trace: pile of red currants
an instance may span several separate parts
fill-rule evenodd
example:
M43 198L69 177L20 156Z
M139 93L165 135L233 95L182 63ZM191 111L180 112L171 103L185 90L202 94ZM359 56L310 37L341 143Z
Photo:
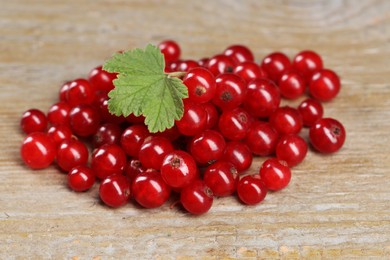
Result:
M308 151L307 141L320 153L332 153L338 151L345 141L346 133L342 124L333 118L323 118L323 102L332 100L340 91L340 80L336 73L323 67L322 59L317 53L308 50L298 53L291 61L285 54L278 52L272 53L265 57L260 64L255 63L252 51L243 45L232 45L220 54L197 61L180 59L180 47L175 41L167 40L158 45L165 58L167 73L181 71L186 72L182 80L188 91L189 98L184 99L184 116L170 129L157 133L150 133L144 123L144 118L131 115L127 117L110 115L108 108L108 92L114 88L113 81L117 74L105 72L101 66L94 68L85 79L77 79L64 83L59 92L59 101L51 106L47 114L37 109L31 109L22 114L21 127L26 136L21 147L21 156L25 164L33 169L44 169L55 161L61 171L67 173L69 189L79 192L86 191L98 181L100 198L107 205L113 208L123 206L132 199L145 208L154 208L163 205L172 194L176 194L181 205L191 214L203 214L211 208L214 197L230 196L236 194L242 203L252 205L262 202L268 191L281 190L289 184L291 177L291 168L303 161ZM305 95L311 96L295 107L281 105L281 99L298 99ZM267 157L258 171L250 168L254 156ZM309 141L300 136L303 127L309 127Z

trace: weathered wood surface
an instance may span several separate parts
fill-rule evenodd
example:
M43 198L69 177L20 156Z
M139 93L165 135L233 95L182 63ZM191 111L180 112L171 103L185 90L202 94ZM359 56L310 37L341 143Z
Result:
M20 0L12 1L2 0L0 4L0 236L0 259L91 259L128 258L168 259L283 258L334 259L362 257L390 259L390 131L390 2L386 0L378 1L302 1L298 0L288 1L130 1ZM19 155L19 147L23 137L18 126L21 112L33 107L45 110L56 100L59 87L66 80L85 76L91 68L101 63L115 51L158 42L167 38L172 38L181 43L184 57L199 58L221 52L226 46L236 43L246 44L254 50L258 62L266 54L277 49L291 56L303 49L314 49L322 55L326 66L338 72L342 79L342 91L335 101L325 104L326 116L337 118L345 124L348 134L345 146L338 154L326 156L311 152L302 164L294 168L292 182L284 191L269 194L263 204L253 207L242 206L235 198L217 199L211 211L204 216L192 217L177 209L170 209L168 204L159 209L143 210L131 204L117 210L108 209L98 203L96 186L91 192L77 194L69 191L65 184L65 176L52 167L46 170L33 172L22 165ZM259 168L261 158L252 167L253 172Z

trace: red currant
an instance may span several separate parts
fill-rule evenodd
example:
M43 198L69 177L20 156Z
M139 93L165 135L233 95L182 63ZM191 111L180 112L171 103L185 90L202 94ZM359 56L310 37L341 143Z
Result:
M267 76L263 69L257 64L257 63L249 61L248 61L240 63L234 70L233 73L239 76L245 81L248 83L253 80L259 78L266 78Z
M107 205L113 208L116 208L124 205L128 202L131 193L129 180L125 176L118 174L114 174L104 179L100 185L99 190L99 194L102 201Z
M159 170L161 166L166 155L174 150L174 149L170 140L164 137L156 136L151 136L146 138L144 142L141 146L139 152L139 159L142 165L146 168L151 168L157 170Z
M78 140L74 139L69 139L63 141L59 146L57 150L57 163L60 168L64 171L68 172L70 170L74 167L87 164L89 155L88 149L84 143Z
M48 112L47 117L50 124L55 125L69 125L69 116L71 108L69 104L61 101L51 106Z
M233 141L226 143L226 148L225 148L223 157L220 159L231 162L235 167L239 173L240 173L246 170L251 166L253 158L252 153L249 148L245 143L236 141Z
M198 63L196 61L192 60L183 60L179 62L176 69L177 71L188 72L193 69L199 67Z
M309 133L310 141L315 149L322 153L332 153L338 151L343 145L345 141L346 137L346 132L344 126L338 121L332 118L322 118L315 123L310 129Z
M281 161L275 158L271 158L264 161L259 171L261 179L267 188L267 189L275 191L280 190L284 188L289 184L291 177L291 170L284 161Z
M136 124L131 126L130 126L124 130L121 137L120 142L122 148L126 153L128 155L132 157L138 158L138 156L140 148L144 141L146 137L148 137L150 134L148 130L145 125L140 124Z
M47 120L46 116L41 110L35 109L31 109L24 112L20 123L22 129L24 133L29 134L35 132L45 132L47 127Z
M207 68L216 76L217 76L224 73L229 73L233 72L235 65L234 61L230 58L225 55L221 54L219 54L214 56L208 60Z
M219 130L226 139L238 141L244 139L251 124L253 120L249 113L241 107L237 107L237 108L223 112L220 116L218 124Z
M33 169L42 169L48 167L54 160L56 153L56 148L55 144L50 137L46 134L42 132L35 132L28 135L24 140L22 144L20 152L23 162L28 166Z
M261 121L254 121L248 131L245 141L246 144L253 153L260 156L267 156L273 154L275 150L277 142L278 142L279 138L278 132L267 122Z
M91 163L91 167L94 171L96 176L100 179L104 179L111 175L118 174L122 174L125 168L127 159L126 155L119 145L112 144L104 144L98 148L93 151Z
M175 151L168 153L165 157L162 164L160 171L161 171L161 175L163 179L170 187L175 188L182 188L190 184L197 176L197 166L195 161L191 155L183 151L175 150Z
M248 61L251 62L255 61L254 60L254 56L251 50L247 47L243 45L230 45L223 53L223 54L230 58L237 64Z
M214 196L218 196L220 197L224 196L228 196L234 193L236 189L236 185L238 180L238 174L237 170L233 164L227 161L219 160L206 168L203 178L205 183L212 191Z
M244 204L251 205L255 205L259 203L265 199L267 193L267 189L266 187L258 175L248 175L243 177L238 181L237 188L237 194L239 198Z
M270 124L271 124L280 135L289 134L298 134L301 130L303 125L301 116L297 109L287 106L283 106L285 107L280 107L275 110L271 115L269 119Z
M68 176L68 186L73 190L79 192L87 191L88 190L92 187L95 182L95 176L91 168L81 165L73 168L69 171Z
M329 101L336 97L340 90L340 80L337 74L331 70L327 69L323 69L313 74L309 84L309 91L310 95L317 99L321 101Z
M69 119L70 117L70 125L73 132L77 135L82 137L86 137L95 134L99 127L100 121L100 116L97 110L93 106L85 104L80 105L76 106L70 111Z
M162 42L158 45L158 46L160 50L164 56L165 60L166 63L170 63L176 61L180 58L181 51L180 47L175 41L171 40L166 40Z
M204 102L203 106L205 110L207 115L206 128L207 129L212 129L217 125L219 118L219 113L214 104L209 102L205 103Z
M138 174L146 171L146 170L142 165L140 161L136 159L132 159L128 161L124 171L124 175L128 177L130 181L131 184L135 178Z
M279 82L280 79L283 74L290 69L291 65L291 63L289 59L285 54L278 52L274 52L265 57L262 62L261 66L268 76L268 77L276 83Z
M216 92L212 101L216 106L223 110L229 110L239 106L243 101L245 97L247 87L244 81L238 76L234 74L228 73L224 73L216 77Z
M306 83L303 77L299 74L295 72L286 72L288 73L284 73L278 83L281 95L286 98L291 99L295 99L303 95L305 91L306 87Z
M302 118L303 124L305 126L311 127L313 125L320 119L322 118L323 114L323 108L322 104L318 101L314 99L308 98L301 102L299 106L298 105L298 110Z
M160 173L156 171L150 171L146 172L140 173L134 178L131 189L134 199L142 206L146 208L154 208L159 207L165 203L168 199L170 195L171 189L163 180Z
M111 91L115 87L113 83L113 80L115 80L117 76L117 74L108 72L102 69L102 66L99 66L95 68L89 73L88 79L90 83L94 88L96 90L107 92Z
M189 136L193 136L200 133L206 129L207 123L207 114L204 108L201 104L196 103L189 100L184 101L184 111L183 115L180 120L177 120L175 124L177 127L179 132L183 135Z
M93 146L96 148L102 146L100 145L109 144L119 144L121 138L122 132L121 128L118 125L110 123L105 123L99 127L93 137Z
M57 146L58 146L65 140L71 139L72 137L72 132L70 128L68 126L64 125L55 125L49 128L47 133L50 138L52 138L52 139L56 145Z
M302 51L295 56L293 60L292 65L293 69L295 70L303 76L305 80L309 81L314 73L319 70L323 68L323 63L321 57L315 52L308 50L304 50L306 51Z
M95 95L95 90L86 79L77 79L71 82L70 83L69 88L66 94L66 100L69 105L73 107L82 104L90 104L94 101Z
M308 147L306 141L301 137L297 135L286 135L281 137L276 147L276 157L280 160L285 161L289 167L292 167L298 164L303 161L307 153Z
M216 93L216 84L214 75L210 71L205 68L198 67L190 70L183 79L183 83L187 86L188 90L189 99L195 102L200 103L204 103L210 101Z
M71 82L66 82L61 86L58 96L60 101L62 102L66 102L67 100L67 93L69 89L70 83Z
M191 154L198 163L203 164L209 164L221 158L223 155L226 143L223 137L219 132L212 130L205 130L204 132L196 136L190 141L189 146L189 150Z
M110 113L108 107L108 96L106 99L102 99L98 107L99 113L100 111L101 121L110 123L119 124L120 124L126 120L127 119L123 116L117 116L113 114Z
M180 195L180 201L183 206L186 210L192 214L196 214L197 215L205 213L211 208L213 201L213 194L210 188L206 185L204 181L200 180L196 180L187 186L182 189Z

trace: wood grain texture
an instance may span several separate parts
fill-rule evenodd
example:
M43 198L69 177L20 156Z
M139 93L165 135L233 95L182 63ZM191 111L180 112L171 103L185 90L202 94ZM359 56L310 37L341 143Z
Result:
M0 0L0 259L7 259L141 259L263 259L299 259L390 258L390 150L389 145L390 111L390 1L339 1L311 1L297 0L257 1L211 0L191 1L132 1L20 0L12 1ZM87 193L79 194L69 192L64 175L53 167L40 171L32 171L23 166L18 152L23 137L18 126L21 113L32 106L46 111L56 99L61 82L79 77L85 77L89 70L102 62L117 50L145 46L148 42L155 43L167 38L173 38L181 44L184 58L201 58L220 52L230 44L243 43L253 49L257 61L272 51L282 51L291 57L302 49L314 49L322 55L326 67L334 69L342 77L342 89L336 100L325 104L326 116L337 118L345 124L348 134L344 148L337 154L326 156L311 152L302 164L294 168L292 182L284 191L269 194L263 203L254 207L243 206L234 198L217 199L211 211L204 216L192 217L176 208L170 209L168 203L159 209L143 210L131 204L116 210L108 209L99 203L96 187ZM263 159L257 158L251 170L256 171Z

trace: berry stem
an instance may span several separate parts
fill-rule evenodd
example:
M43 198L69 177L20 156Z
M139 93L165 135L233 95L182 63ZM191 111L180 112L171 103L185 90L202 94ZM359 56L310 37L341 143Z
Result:
M180 78L184 77L187 72L181 71L176 71L178 72L173 72L167 73L168 77L168 78L172 78L175 77Z

